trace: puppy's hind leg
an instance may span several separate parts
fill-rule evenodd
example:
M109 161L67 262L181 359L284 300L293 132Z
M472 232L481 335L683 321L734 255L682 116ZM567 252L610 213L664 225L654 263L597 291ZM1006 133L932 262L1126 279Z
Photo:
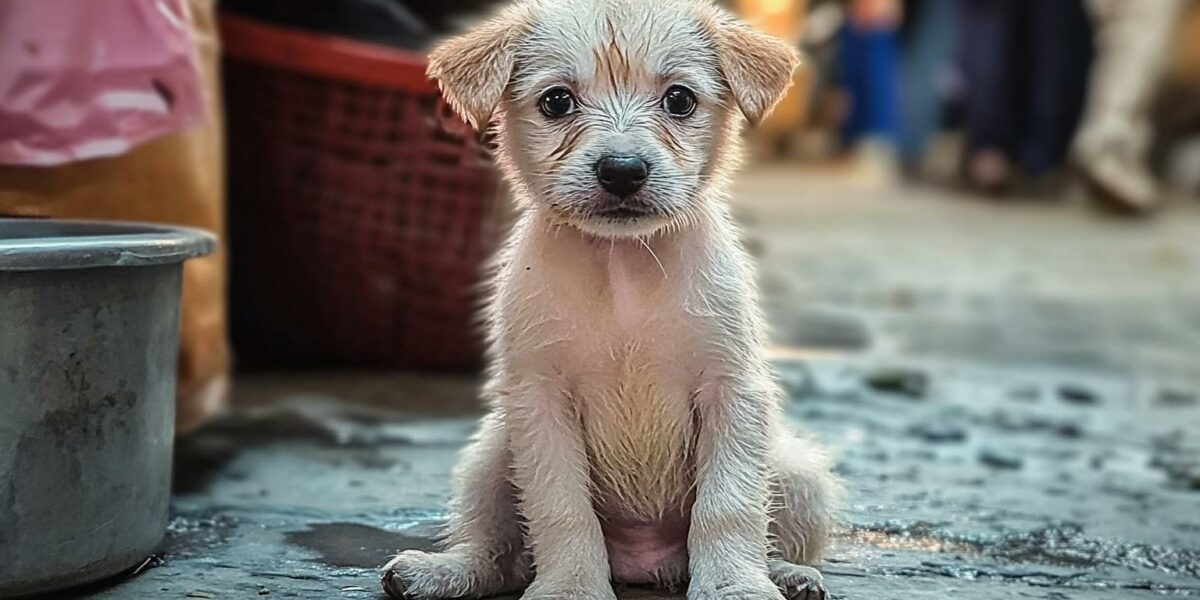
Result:
M770 577L789 600L824 600L827 596L821 574L815 568L804 565L816 562L827 544L844 492L830 469L830 459L826 451L817 444L783 433L777 437L775 452L774 504L771 516L770 531L773 543L773 557L770 563Z
M473 442L464 450L454 473L454 489L445 551L440 553L409 551L399 554L384 567L382 579L384 588L394 599L440 600L454 598L478 598L514 592L527 585L532 576L532 564L524 546L515 490L510 479L512 460L506 428L496 416L490 415L482 420L480 430Z

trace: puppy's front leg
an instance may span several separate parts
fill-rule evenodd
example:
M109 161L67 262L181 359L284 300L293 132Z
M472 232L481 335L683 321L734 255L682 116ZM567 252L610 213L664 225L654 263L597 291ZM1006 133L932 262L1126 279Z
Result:
M609 562L600 524L592 504L589 468L581 422L568 394L556 385L545 382L512 394L509 412L514 460L514 476L521 495L521 508L527 524L530 547L536 570L535 578L525 594L524 599L569 599L610 600L616 598L611 585Z
M764 375L763 383L728 378L710 382L695 397L699 426L697 445L697 486L688 539L690 582L687 600L775 600L783 597L769 577L767 558L768 510L769 497L768 464L774 400Z

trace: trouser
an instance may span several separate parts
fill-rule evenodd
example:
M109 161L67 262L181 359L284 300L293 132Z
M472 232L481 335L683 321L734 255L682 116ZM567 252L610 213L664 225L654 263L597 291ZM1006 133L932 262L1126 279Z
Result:
M965 112L968 152L986 148L1002 151L1032 174L1036 175L1060 164L1066 153L1082 112L1091 51L1090 26L1083 0L962 0L960 7L960 62L967 89Z
M901 83L900 108L902 116L900 120L900 157L907 166L917 166L923 159L928 141L937 132L941 122L943 99L939 76L943 74L947 59L951 56L956 28L957 0L925 0L917 5L915 13L906 16L907 35L902 36Z
M1097 26L1097 59L1092 72L1088 105L1075 146L1076 157L1086 162L1105 152L1115 153L1125 159L1144 164L1152 136L1148 109L1169 58L1169 49L1176 18L1183 4L1183 0L1102 0L1091 2Z

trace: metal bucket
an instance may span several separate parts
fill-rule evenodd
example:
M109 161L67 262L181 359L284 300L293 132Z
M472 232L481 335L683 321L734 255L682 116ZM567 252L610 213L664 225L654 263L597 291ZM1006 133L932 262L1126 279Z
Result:
M139 224L0 219L0 598L50 591L98 580L135 566L150 556L165 533L170 492L180 295L183 261L215 250L215 238L201 231Z

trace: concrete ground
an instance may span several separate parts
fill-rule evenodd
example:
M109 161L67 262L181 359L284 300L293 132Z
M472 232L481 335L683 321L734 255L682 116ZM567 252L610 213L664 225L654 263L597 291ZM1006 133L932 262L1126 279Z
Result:
M749 233L748 245L760 258L764 299L774 328L776 365L788 393L786 415L839 451L838 469L851 492L845 525L823 567L833 597L849 599L934 598L1137 598L1200 595L1200 245L1200 202L1180 203L1156 221L1114 221L1075 203L994 202L958 197L944 191L879 185L869 176L757 169L740 183L737 210ZM176 500L163 551L137 573L87 591L87 596L105 600L157 598L379 598L375 568L400 548L427 548L445 515L448 471L477 414L472 379L398 375L309 375L246 378L238 389L241 410L177 444ZM644 590L626 590L625 597L654 595Z

